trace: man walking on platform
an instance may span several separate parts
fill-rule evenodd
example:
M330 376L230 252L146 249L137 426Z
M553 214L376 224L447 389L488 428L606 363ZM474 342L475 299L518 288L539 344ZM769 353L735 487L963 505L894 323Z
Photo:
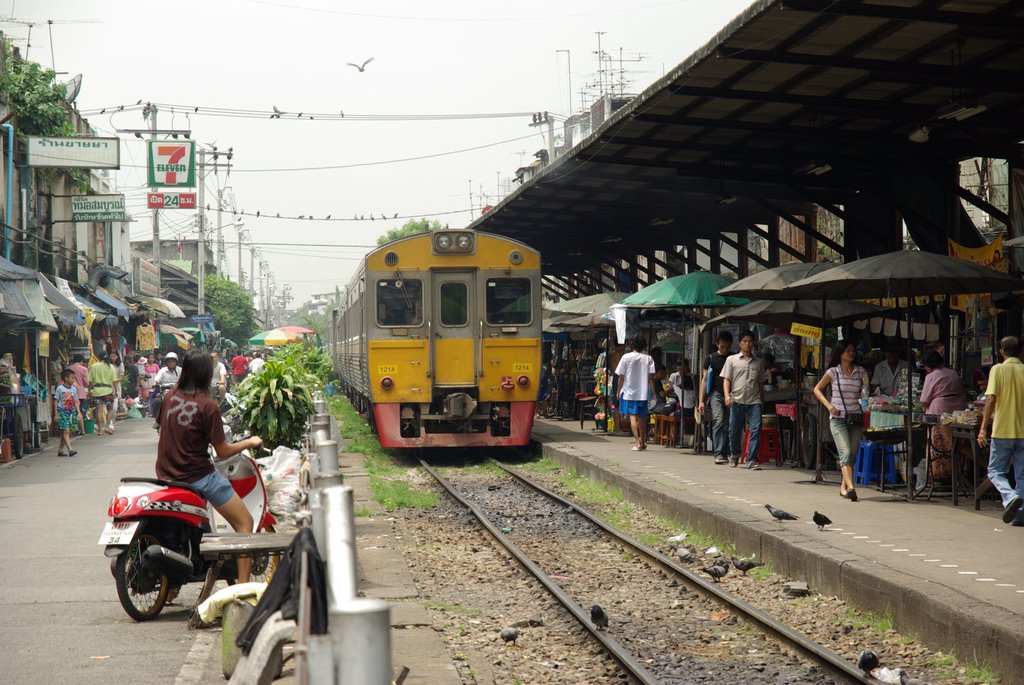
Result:
M1000 342L1000 352L1003 362L992 367L990 371L982 420L977 440L980 447L988 445L988 420L992 418L991 446L988 470L988 478L1000 494L1004 510L1002 519L1005 524L1021 525L1015 519L1024 502L1024 364L1019 357L1022 351L1020 339L1014 336L1006 336ZM1011 467L1015 470L1016 490L1010 487L1007 476Z
M754 334L748 330L740 334L739 345L741 353L728 357L721 374L724 380L724 397L726 405L730 407L730 437L732 456L729 466L736 467L741 454L744 423L750 432L747 467L753 470L761 470L757 459L760 440L761 424L761 412L763 401L763 374L760 360L753 356Z
M645 450L647 445L648 419L648 401L653 395L655 365L652 357L645 352L646 342L642 336L638 335L631 340L632 351L622 356L615 370L615 374L619 377L619 405L621 415L629 415L631 427L636 443L632 449L636 451Z
M728 436L729 410L724 401L724 381L722 373L725 363L731 352L733 337L729 331L722 331L718 334L716 352L707 356L704 360L699 387L699 400L697 410L702 416L708 406L711 411L711 428L713 451L716 465L729 463L730 446Z

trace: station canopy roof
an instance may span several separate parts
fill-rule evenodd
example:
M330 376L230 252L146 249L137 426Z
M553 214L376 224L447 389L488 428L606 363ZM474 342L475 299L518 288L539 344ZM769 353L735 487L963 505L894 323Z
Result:
M956 184L957 162L973 157L997 157L1023 165L1018 147L1024 128L1024 0L758 0L686 60L612 115L606 122L473 223L472 228L512 236L542 251L545 274L569 275L624 255L642 254L748 226L771 224L777 217L807 215L811 203L840 208L861 192L881 197L902 214L921 249L945 250L946 225L954 212L930 223L914 213L912 197L921 183Z

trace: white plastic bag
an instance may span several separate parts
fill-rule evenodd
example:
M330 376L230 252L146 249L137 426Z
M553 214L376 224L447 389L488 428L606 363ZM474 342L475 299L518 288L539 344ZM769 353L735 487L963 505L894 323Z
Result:
M272 456L258 460L265 467L263 474L269 498L268 507L274 515L283 518L293 517L301 496L299 481L299 473L302 463L302 456L300 452L285 446L279 446L273 451Z

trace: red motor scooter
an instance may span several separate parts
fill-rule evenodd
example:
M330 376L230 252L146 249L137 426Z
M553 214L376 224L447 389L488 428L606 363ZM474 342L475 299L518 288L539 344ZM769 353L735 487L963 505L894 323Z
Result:
M199 551L203 533L212 533L213 507L188 484L152 478L121 478L121 483L107 510L112 520L107 522L99 540L111 562L111 568L120 602L127 614L137 621L150 620L158 616L170 597L176 596L181 584L204 581L208 565ZM255 531L271 530L276 521L268 509L266 489L258 467L246 451L226 459L213 459L215 466L230 482L252 516ZM275 555L259 554L253 556L251 573L254 580L273 571ZM231 579L237 576L234 564L225 564L221 577Z

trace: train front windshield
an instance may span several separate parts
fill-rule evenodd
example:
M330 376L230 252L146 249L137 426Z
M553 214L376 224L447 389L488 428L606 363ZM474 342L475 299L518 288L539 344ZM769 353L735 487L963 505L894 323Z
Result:
M419 279L383 279L378 281L376 302L378 326L418 326L422 324L423 318L423 306L422 283Z
M531 303L531 285L529 279L521 278L493 278L486 281L486 313L488 325L528 325L532 320Z

